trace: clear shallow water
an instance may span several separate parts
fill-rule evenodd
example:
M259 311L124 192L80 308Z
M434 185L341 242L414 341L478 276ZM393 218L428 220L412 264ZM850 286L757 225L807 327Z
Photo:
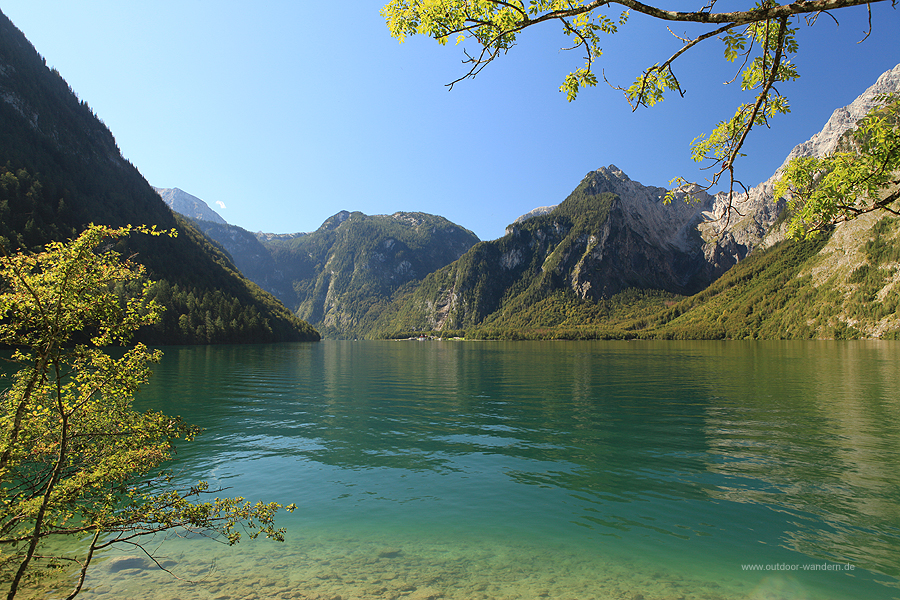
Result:
M571 599L900 598L900 344L885 342L544 342L325 342L318 344L169 348L138 405L180 415L207 430L197 441L181 446L175 468L187 480L203 479L229 488L228 495L298 504L297 512L279 521L290 530L287 543L253 542L229 548L204 540L168 540L159 552L173 572L196 583L181 581L141 563L110 560L94 569L85 598L304 598L447 599L558 598Z

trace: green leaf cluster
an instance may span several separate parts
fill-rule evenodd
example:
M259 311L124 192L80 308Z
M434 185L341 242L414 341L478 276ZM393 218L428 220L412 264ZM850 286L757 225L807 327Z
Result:
M52 242L41 253L23 251L0 258L0 343L17 347L11 358L18 371L0 389L0 579L11 600L50 570L74 566L80 572L68 598L78 594L95 552L118 542L140 545L145 534L171 530L188 530L223 536L230 544L240 540L239 524L255 535L283 539L284 532L273 525L278 504L249 504L241 498L200 501L210 491L205 483L180 490L160 467L171 458L176 440L191 440L199 431L178 418L152 411L138 412L132 408L133 396L150 377L150 364L159 360L161 354L138 342L114 356L104 349L111 344L128 345L134 332L159 320L161 306L145 294L152 284L146 281L144 266L121 258L114 248L116 242L135 231L157 239L161 233L151 228L91 226L70 243ZM54 553L51 540L61 537L91 538L81 553ZM138 284L138 294L121 294L131 284Z
M563 33L573 41L573 47L583 48L586 53L586 65L569 73L560 88L571 102L582 88L595 86L598 81L593 69L593 61L602 54L601 42L603 34L613 34L627 21L629 13L625 9L616 21L597 10L588 8L583 0L529 0L527 7L522 0L392 0L380 10L392 36L402 43L410 35L421 35L431 37L444 46L452 36L458 45L467 39L473 41L482 49L476 54L466 56L471 69L463 78L475 76L487 64L515 46L519 33L530 25L547 20L553 15L553 19L562 25Z
M790 213L788 233L795 238L813 237L834 224L875 210L896 211L890 207L900 197L900 193L889 188L900 184L900 98L888 96L881 99L884 103L870 111L843 139L837 150L822 158L811 157L798 157L791 160L785 167L775 190L777 196L787 196Z
M454 35L458 44L471 39L480 50L465 54L469 70L450 85L479 74L488 64L511 50L526 29L548 23L559 24L573 45L566 50L579 49L585 53L585 64L570 71L559 88L572 102L583 89L598 84L595 62L602 54L601 42L604 34L614 34L627 24L630 12L637 12L663 23L693 23L706 29L695 30L694 37L682 37L668 29L682 44L665 60L657 62L642 72L626 87L609 84L622 92L632 107L657 105L671 92L685 94L673 68L679 58L708 40L718 38L722 41L724 61L741 64L731 83L739 80L741 89L752 94L753 100L740 103L732 116L718 122L710 132L699 135L691 143L691 156L697 162L710 161L715 169L702 189L709 190L718 184L723 175L729 179L729 199L743 185L736 176L734 165L753 127L768 126L776 115L790 113L791 107L779 84L798 79L799 72L793 58L800 50L797 33L804 15L806 26L814 26L818 16L834 10L871 3L866 0L818 0L814 2L781 3L775 0L752 1L717 12L714 1L695 10L672 10L661 6L626 0L606 2L582 0L530 0L526 3L522 0L391 0L381 11L391 35L402 42L410 35L429 36L444 45ZM656 45L655 34L638 34L635 45ZM617 20L605 13L616 3L625 9Z
M637 103L651 107L664 100L667 91L680 91L680 86L669 66L662 67L657 63L636 79L624 92L629 102Z
M757 125L769 126L769 120L778 114L790 113L790 106L786 98L777 92L776 83L796 80L800 76L795 66L788 57L800 50L796 38L797 28L786 27L782 33L775 19L752 23L739 30L732 30L722 37L725 47L724 56L729 62L733 62L743 55L746 65L740 73L741 88L746 91L760 91L754 103L741 103L731 118L719 122L709 135L702 134L692 141L692 159L697 162L708 160L728 166L739 156L745 156L739 151L748 130ZM759 54L750 60L755 48L759 48Z

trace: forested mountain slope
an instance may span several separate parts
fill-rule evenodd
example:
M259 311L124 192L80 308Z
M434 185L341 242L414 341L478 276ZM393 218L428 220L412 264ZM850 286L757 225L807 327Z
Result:
M360 212L341 211L328 219L314 232L299 234L252 234L238 227L201 221L195 224L231 254L236 264L246 276L277 297L300 316L314 324L325 334L334 337L356 337L365 334L397 290L456 260L479 241L473 233L441 217L424 213L400 212L389 215L366 215Z
M641 186L612 165L588 174L567 199L549 212L513 223L503 238L478 245L458 261L425 279L397 308L381 317L377 326L381 331L428 329L471 329L495 314L514 315L562 291L577 300L591 302L603 301L629 288L658 289L686 295L704 289L732 263L721 266L707 262L703 254L702 241L696 229L714 198L699 192L702 199L697 205L679 201L665 205L666 189Z
M146 238L134 235L120 248L147 266L153 278L159 281L153 291L166 307L163 322L139 335L147 342L162 343L260 342L319 339L317 331L293 315L274 298L239 274L225 253L214 247L186 220L173 214L133 165L123 158L111 133L55 70L51 70L22 33L0 12L0 241L7 251L38 248L51 239L68 239L91 223L111 225L143 224L178 230L178 237Z
M594 299L580 297L562 286L530 297L524 294L501 299L499 306L478 320L451 320L453 315L446 305L423 311L421 301L448 281L448 274L460 271L470 255L432 276L388 310L373 331L373 336L404 337L422 331L480 339L841 339L874 337L885 339L900 339L900 217L869 214L838 226L832 234L809 242L783 240L770 247L756 250L699 293L689 296L653 289L628 288L608 298ZM474 304L488 295L481 293L462 298ZM445 320L425 320L433 314Z

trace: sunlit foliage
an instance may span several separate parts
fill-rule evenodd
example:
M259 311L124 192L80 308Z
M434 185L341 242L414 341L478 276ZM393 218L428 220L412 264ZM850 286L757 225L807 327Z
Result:
M24 251L0 258L0 344L15 347L11 359L16 371L0 388L0 581L12 600L36 580L57 569L76 567L79 574L67 598L77 596L95 552L116 543L140 545L145 534L173 530L190 530L236 543L245 529L249 535L283 539L284 532L273 525L278 504L250 504L242 498L200 499L213 491L203 482L184 488L159 468L172 457L175 441L192 439L199 431L178 418L152 411L138 412L131 407L134 395L150 375L150 364L159 360L161 354L139 343L116 352L107 351L111 345L127 345L136 330L157 321L162 307L145 294L153 284L146 280L144 267L128 259L122 260L114 248L118 240L135 232L155 238L164 235L152 228L90 226L73 242L50 242L41 253ZM88 538L81 552L55 553L48 544L59 537ZM137 284L136 294L121 294L122 286Z
M881 98L883 104L869 112L845 138L841 147L823 158L809 157L798 157L789 162L776 186L776 194L788 196L788 208L791 212L789 234L797 238L810 237L837 223L852 219L862 214L880 210L900 215L893 205L900 197L900 175L900 97L889 96Z

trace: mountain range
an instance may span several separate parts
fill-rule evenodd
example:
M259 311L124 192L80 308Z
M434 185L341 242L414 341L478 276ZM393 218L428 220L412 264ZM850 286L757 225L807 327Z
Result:
M328 336L347 337L361 335L391 301L397 291L420 280L428 274L457 260L479 241L475 234L439 216L415 212L399 212L389 215L366 215L360 212L340 211L328 219L315 232L283 235L259 233L253 234L239 227L197 220L196 226L229 253L242 272Z
M613 165L588 174L566 201L534 216L526 215L509 227L504 238L478 245L458 261L428 276L377 324L376 332L399 335L417 331L465 330L470 337L651 337L744 338L895 337L900 333L898 271L900 222L890 215L874 214L839 225L822 240L802 243L784 239L785 202L773 196L780 173L731 201L731 215L727 196L688 189L695 202L663 202L667 190L635 183ZM881 95L900 90L900 65L884 74L850 106L836 110L822 132L798 146L787 156L823 156L834 149L857 121L878 103Z
M288 235L256 234L257 245L248 232L226 234L221 226L197 224L244 265L247 248L255 263L245 273L332 336L399 336L429 332L444 336L449 332L486 337L823 337L897 336L894 248L897 226L894 220L873 215L837 226L827 239L803 243L784 240L785 203L773 195L781 168L768 180L729 201L725 194L711 195L697 189L684 189L671 205L664 202L668 190L636 183L614 165L589 173L562 204L536 208L512 222L501 239L477 243L473 235L466 253L414 269L399 285L373 285L372 251L394 235L351 234L352 226L377 217L341 211L314 233ZM835 111L820 133L798 146L786 157L822 156L835 149L846 132L877 103L881 94L900 90L900 64L848 106ZM318 241L334 230L343 232L340 243ZM329 248L320 258L309 260L315 247Z

